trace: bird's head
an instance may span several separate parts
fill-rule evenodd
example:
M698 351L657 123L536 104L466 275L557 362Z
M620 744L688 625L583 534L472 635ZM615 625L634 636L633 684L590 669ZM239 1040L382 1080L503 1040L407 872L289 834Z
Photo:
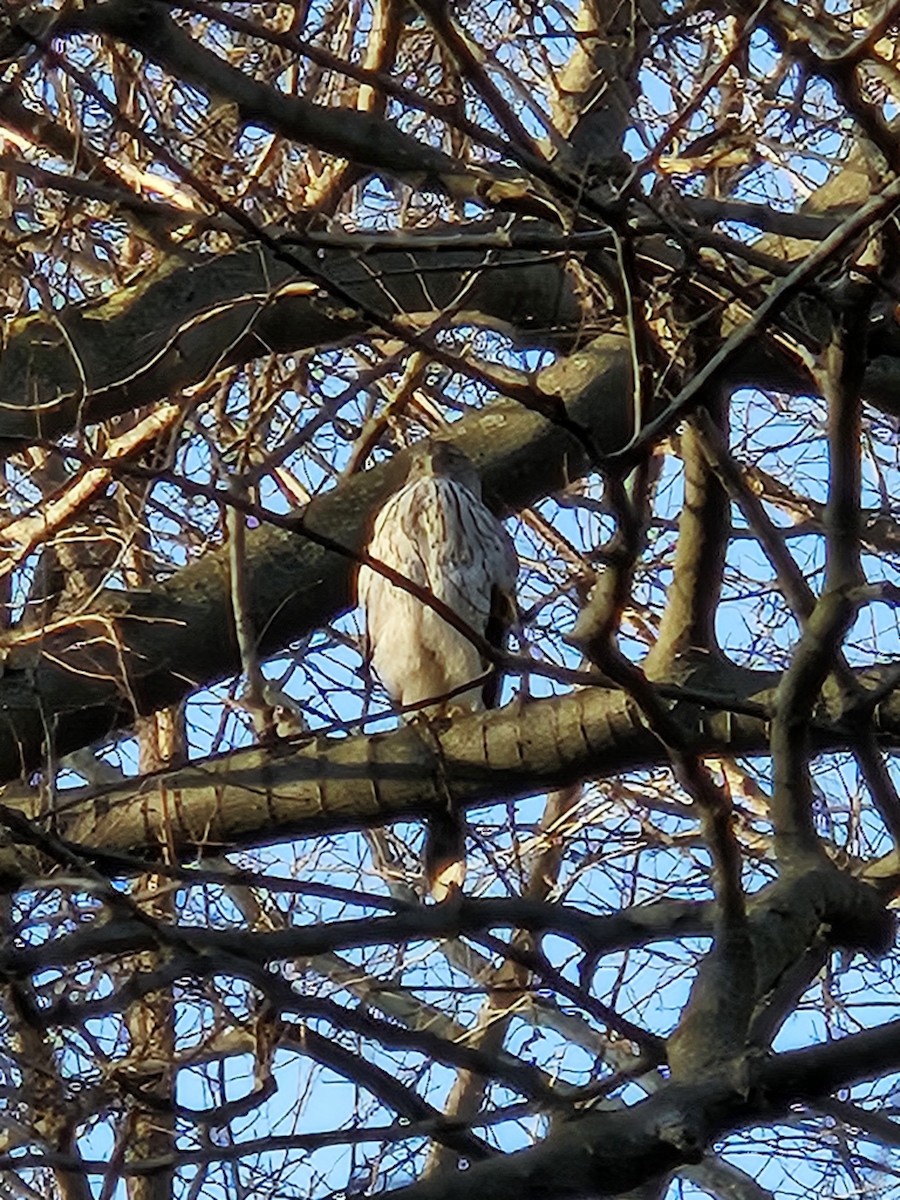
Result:
M429 477L444 477L460 484L477 496L481 496L481 479L476 467L466 453L451 441L436 438L423 440L414 447L411 455L408 481Z

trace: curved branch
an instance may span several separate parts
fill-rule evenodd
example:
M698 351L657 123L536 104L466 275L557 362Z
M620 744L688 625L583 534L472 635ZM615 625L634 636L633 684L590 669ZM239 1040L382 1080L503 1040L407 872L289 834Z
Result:
M529 796L585 778L599 778L668 761L662 744L643 724L635 707L622 692L587 687L564 696L508 707L458 721L438 735L441 760L438 764L435 745L408 726L388 734L314 739L296 747L252 748L125 783L96 795L85 788L61 794L52 815L56 833L99 861L106 854L115 870L122 868L116 854L138 854L156 860L164 843L182 856L211 845L249 844L425 816L446 802L447 787L461 808ZM676 719L698 754L759 754L768 751L767 721L737 713L730 706L752 694L764 712L774 693L772 678L732 669L722 681L723 709L684 704ZM900 745L900 697L894 696L879 708L879 731L888 744ZM833 725L816 727L811 733L818 748L836 749L852 744L854 733L841 725L839 716ZM32 791L4 797L6 804L29 817L37 817L40 798ZM13 839L24 844L29 836L19 830Z
M0 446L35 442L175 395L224 366L245 362L269 353L291 352L329 344L367 332L369 325L359 313L341 308L262 245L250 245L219 257L203 257L186 265L173 255L138 284L121 290L97 306L71 306L49 317L42 313L11 322L0 365ZM467 289L466 311L457 320L496 317L536 344L547 339L537 331L578 325L579 306L571 283L559 264L516 250L496 250L489 270L483 252L455 250L450 243L440 249L383 251L360 258L357 252L292 249L292 259L309 259L315 277L324 273L344 290L352 292L366 308L384 311L386 294L394 304L389 314L432 314L452 305L464 280L482 271ZM515 311L510 310L510 292L516 295Z
M429 1179L385 1193L394 1200L463 1200L478 1192L495 1200L532 1200L589 1195L610 1196L628 1192L682 1164L700 1162L704 1148L715 1138L764 1118L768 1122L786 1114L794 1103L813 1100L830 1092L900 1068L900 1021L822 1045L774 1056L760 1068L756 1086L745 1096L715 1084L670 1084L645 1101L619 1112L599 1112L562 1125L540 1145L486 1163L474 1164L468 1171Z

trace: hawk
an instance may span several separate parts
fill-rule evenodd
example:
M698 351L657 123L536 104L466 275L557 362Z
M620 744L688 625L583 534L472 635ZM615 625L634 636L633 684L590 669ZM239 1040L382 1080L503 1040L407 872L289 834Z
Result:
M493 646L503 649L514 614L518 560L510 535L482 501L480 476L470 459L451 442L437 439L420 442L413 452L407 481L377 513L367 553L427 590ZM431 607L365 565L358 576L358 594L365 611L368 659L393 700L403 706L417 705L425 719L491 708L497 701L500 680L496 671L484 678L489 665L471 640L444 620ZM424 857L425 878L435 899L441 900L461 885L465 870L465 833L460 814L449 809L428 819Z

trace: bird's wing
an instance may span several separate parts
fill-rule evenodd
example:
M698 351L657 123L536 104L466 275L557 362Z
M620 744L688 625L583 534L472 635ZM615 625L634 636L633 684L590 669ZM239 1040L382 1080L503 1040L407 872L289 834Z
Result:
M506 649L510 631L516 621L517 611L514 594L495 585L491 591L491 607L485 631L485 638L498 652ZM494 708L498 702L501 680L501 672L495 669L485 683L482 692L485 708Z
M486 539L487 563L491 579L490 606L484 634L490 645L499 651L505 650L511 628L515 625L518 614L515 591L519 565L518 558L512 538L498 519L485 509L491 523L491 536ZM501 681L501 671L494 671L484 685L483 696L485 707L491 708L497 705Z
M397 680L391 670L391 647L395 644L402 622L410 620L410 597L377 569L363 565L358 572L357 596L365 614L362 651L366 668L375 670L394 699L403 698L402 676ZM376 517L367 550L372 557L420 586L429 587L427 565L423 556L423 548L427 543L419 527L422 505L421 484L427 480L407 485L388 499Z

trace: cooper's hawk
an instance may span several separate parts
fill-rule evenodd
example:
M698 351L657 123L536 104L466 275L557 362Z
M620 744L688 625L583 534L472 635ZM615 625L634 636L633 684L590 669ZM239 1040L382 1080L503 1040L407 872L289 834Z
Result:
M514 592L519 565L513 543L502 524L482 502L480 478L470 459L449 441L435 440L420 443L414 451L406 483L378 512L367 552L437 598L494 646L503 648L515 611ZM495 705L500 685L496 671L484 680L489 665L469 638L449 624L430 607L371 568L362 567L358 579L359 599L365 610L369 660L395 703L422 706L417 712L428 718L476 711ZM464 879L465 830L460 815L449 806L446 813L429 818L424 857L425 876L435 899L442 899ZM473 680L481 681L468 690L463 685Z

